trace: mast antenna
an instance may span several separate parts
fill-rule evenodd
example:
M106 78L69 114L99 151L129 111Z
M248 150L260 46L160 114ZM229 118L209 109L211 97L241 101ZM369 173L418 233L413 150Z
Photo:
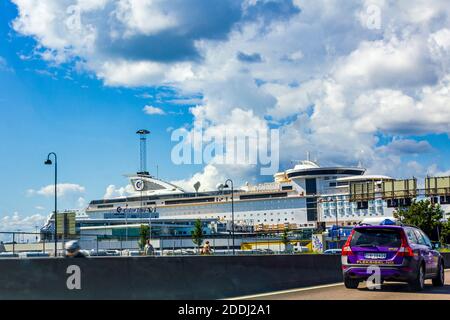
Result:
M140 172L139 170L138 174L146 175L149 175L146 168L146 162L147 158L146 151L146 136L151 132L145 129L141 129L136 132L136 134L138 134L140 138Z

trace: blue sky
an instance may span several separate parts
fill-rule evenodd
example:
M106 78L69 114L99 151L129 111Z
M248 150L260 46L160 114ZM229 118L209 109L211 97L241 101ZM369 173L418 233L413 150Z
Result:
M194 165L175 165L171 158L171 131L180 127L191 133L194 123L203 123L205 131L212 133L227 130L240 134L249 129L263 130L273 128L280 130L280 170L288 168L292 159L303 159L308 151L324 165L355 165L361 162L369 171L399 177L449 174L450 88L450 13L445 1L436 0L424 10L422 1L412 1L406 6L395 1L348 1L344 4L331 1L212 1L207 4L198 0L168 2L123 0L68 1L46 0L38 1L16 0L0 2L0 116L2 199L0 203L0 230L17 229L18 224L28 227L41 222L52 208L52 198L48 188L53 180L52 168L42 165L48 152L55 151L59 158L59 181L64 184L59 208L82 208L89 200L110 196L126 195L127 180L121 175L137 171L139 162L137 128L151 129L148 145L148 170L155 173L158 164L160 177L187 187L200 180L206 189L231 176L239 183L271 180L271 176L261 176L257 166L208 164Z
M190 168L182 166L175 171L165 163L170 163L170 133L165 130L170 127L179 127L192 118L188 111L189 105L174 105L156 98L158 94L172 91L162 87L125 89L104 87L102 82L88 75L72 73L70 79L64 79L64 75L69 72L65 66L55 68L38 59L20 60L19 55L30 51L36 42L32 39L14 34L9 25L18 12L13 4L2 2L0 13L0 36L4 45L0 49L0 54L6 64L0 71L0 108L1 112L0 131L2 141L1 178L8 183L2 189L2 200L0 204L0 216L16 213L32 213L52 210L52 197L27 196L27 189L38 189L53 182L53 168L44 166L43 162L51 150L58 154L59 178L60 183L72 183L84 186L87 191L78 195L87 199L102 198L108 184L125 185L127 181L121 174L136 172L139 166L139 145L135 131L139 128L148 128L152 131L148 145L148 169L155 172L158 163L160 176L171 181L190 173ZM178 113L171 117L156 116L152 117L144 115L142 108L149 104L156 106L163 105ZM73 208L78 197L60 198L60 207Z

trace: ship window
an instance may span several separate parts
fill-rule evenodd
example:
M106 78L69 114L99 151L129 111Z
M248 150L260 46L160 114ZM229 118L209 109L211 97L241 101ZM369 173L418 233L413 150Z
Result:
M440 204L450 204L450 197L448 196L440 196L439 199L440 197L439 201L440 199Z
M316 189L316 179L314 178L308 178L310 179L305 179L306 194L308 195L312 194L316 194L317 190Z
M99 205L96 207L101 208L112 208L115 206L111 204L107 204L105 205Z

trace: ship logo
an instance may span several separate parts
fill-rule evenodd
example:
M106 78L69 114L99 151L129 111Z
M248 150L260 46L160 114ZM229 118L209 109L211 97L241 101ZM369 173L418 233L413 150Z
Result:
M145 185L143 180L141 179L139 179L134 182L134 186L137 191L141 191L144 190Z

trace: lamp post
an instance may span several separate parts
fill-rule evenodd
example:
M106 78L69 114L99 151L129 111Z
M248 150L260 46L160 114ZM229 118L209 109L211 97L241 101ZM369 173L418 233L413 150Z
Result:
M57 157L56 153L52 152L51 151L48 155L47 160L43 163L46 165L52 165L52 161L49 156L53 155L54 157L54 166L55 170L54 177L54 243L55 249L54 247L55 253L55 258L57 255Z
M149 239L151 245L152 233L152 224L151 226L152 213L156 213L156 202L155 205L153 207L149 207ZM162 238L160 241L160 251L161 249Z
M334 208L335 210L335 214L336 222L335 220L336 226L336 248L338 248L338 244L340 239L339 230L340 229L338 224L339 224L338 220L338 216L337 199L335 202L334 198L330 197L328 198L328 202L329 202L334 205L335 203L336 207Z
M128 202L125 206L125 219L126 227L125 234L126 246L128 242L128 208L127 210L128 206Z
M234 217L234 187L233 182L231 179L227 179L224 184L224 188L229 188L228 181L231 185L231 204L232 222L232 250L234 256L235 254L235 236Z

